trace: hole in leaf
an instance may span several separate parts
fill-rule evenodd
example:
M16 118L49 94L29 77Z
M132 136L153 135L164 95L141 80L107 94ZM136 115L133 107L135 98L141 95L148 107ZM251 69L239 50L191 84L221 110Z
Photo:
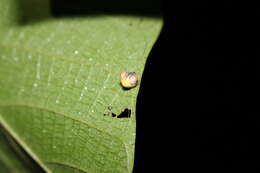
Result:
M112 110L112 106L108 106L108 110Z
M117 116L117 118L130 118L131 116L131 110L126 108L126 109Z
M121 118L130 118L131 116L131 109L126 108L124 111L123 111L118 115L117 115L114 113L109 111L108 113L105 113L102 115L107 116L111 115L112 117ZM108 109L110 110L113 108Z

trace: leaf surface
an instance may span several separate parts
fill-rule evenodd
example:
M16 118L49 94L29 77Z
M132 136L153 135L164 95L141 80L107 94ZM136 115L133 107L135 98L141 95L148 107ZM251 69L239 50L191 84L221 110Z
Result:
M15 0L0 0L0 123L4 128L39 165L47 172L127 173L132 172L134 157L135 131L135 105L139 86L129 90L124 90L119 84L119 74L124 71L137 72L141 78L146 59L161 29L162 21L160 17L150 17L134 15L116 15L110 14L92 15L81 17L65 17L55 18L51 16L48 1L41 1L42 10L34 10L33 0L27 0L22 4ZM112 117L111 113L118 115L126 109L131 110L130 118L122 118ZM32 9L32 14L25 15L22 6ZM0 162L3 158L4 155L0 155ZM7 151L2 146L0 150Z

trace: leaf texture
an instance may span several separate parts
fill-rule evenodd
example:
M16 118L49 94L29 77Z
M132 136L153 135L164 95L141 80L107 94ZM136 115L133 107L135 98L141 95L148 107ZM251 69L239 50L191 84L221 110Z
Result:
M14 137L17 142L46 172L127 173L132 172L134 157L135 131L135 110L136 98L139 87L124 91L119 82L119 73L125 71L136 71L141 77L146 59L160 31L162 24L161 17L153 17L122 15L106 15L54 18L49 13L45 18L23 23L20 17L21 13L18 1L12 0L0 0L0 123L10 135ZM111 113L118 115L126 109L131 110L130 118L121 118L111 117ZM44 14L49 10L43 10Z

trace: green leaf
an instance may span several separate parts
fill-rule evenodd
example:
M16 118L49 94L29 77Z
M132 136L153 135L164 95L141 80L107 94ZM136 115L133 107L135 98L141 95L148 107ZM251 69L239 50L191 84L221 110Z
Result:
M146 59L162 27L162 19L157 16L122 14L105 14L55 18L51 15L48 1L42 1L28 0L24 1L14 0L0 0L0 123L7 133L11 135L22 148L47 172L127 173L132 172L134 160L135 130L135 107L139 86L125 91L119 84L119 72L137 72L141 78ZM0 154L0 172L7 170L17 158L13 157L10 148L5 148L4 138L0 138L0 152L5 154ZM121 114L125 109L131 110L131 117L119 118L111 116Z

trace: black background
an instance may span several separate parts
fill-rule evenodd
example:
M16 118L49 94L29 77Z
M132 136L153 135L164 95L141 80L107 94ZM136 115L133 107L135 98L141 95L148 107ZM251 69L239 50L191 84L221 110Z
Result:
M165 24L163 30L148 59L143 77L137 105L137 136L136 149L135 172L188 172L259 172L260 145L259 138L259 88L259 31L259 9L257 5L249 2L225 1L209 1L205 0L193 1L161 1Z

